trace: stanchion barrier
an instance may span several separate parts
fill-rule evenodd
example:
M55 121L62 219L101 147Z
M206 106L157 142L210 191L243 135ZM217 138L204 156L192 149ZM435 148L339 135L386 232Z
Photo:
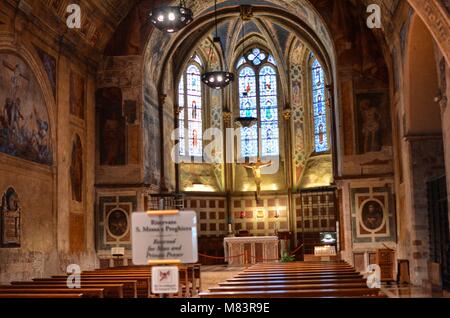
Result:
M219 259L221 260L237 258L247 255L245 253L240 255L224 257L212 256L202 253L198 253L198 255L206 258L213 259ZM295 256L299 250L303 247L303 244L302 244L292 252L288 255L293 256ZM280 259L262 259L262 261L277 261ZM257 257L253 256L250 255L251 258L255 258Z
M223 257L211 256L206 254L200 253L198 253L198 255L206 258L215 259L223 259L238 258L244 256L245 254L238 255L234 256Z

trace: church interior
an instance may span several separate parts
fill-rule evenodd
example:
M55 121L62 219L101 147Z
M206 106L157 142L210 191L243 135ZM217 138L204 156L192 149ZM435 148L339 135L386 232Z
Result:
M169 296L190 298L333 297L450 297L450 239L449 235L450 161L450 4L448 0L113 0L0 0L0 298L138 297L151 298L152 267L133 263L134 214L151 211L185 213L194 212L195 262L178 264L179 291ZM64 284L74 265L81 270L81 289L69 291Z

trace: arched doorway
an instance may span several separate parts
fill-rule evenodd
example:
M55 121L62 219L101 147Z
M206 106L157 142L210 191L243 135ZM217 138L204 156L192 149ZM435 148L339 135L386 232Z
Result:
M447 196L445 181L445 163L442 130L442 123L440 106L435 100L436 93L439 89L437 56L433 37L420 17L416 16L412 18L406 61L405 93L405 139L408 147L409 161L406 172L408 176L407 180L410 193L408 209L411 214L411 224L412 248L409 256L412 260L411 272L413 283L426 286L430 284L434 286L442 285L441 279L447 276L448 268L448 217L446 200Z

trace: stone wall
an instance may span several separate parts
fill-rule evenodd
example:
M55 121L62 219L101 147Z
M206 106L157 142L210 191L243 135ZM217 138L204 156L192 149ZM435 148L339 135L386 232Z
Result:
M2 132L11 131L15 134L6 134L9 141L8 151L0 151L0 195L10 187L16 191L21 214L20 231L20 247L0 247L0 283L7 283L12 280L25 280L62 273L70 263L78 264L84 269L96 268L97 260L94 249L94 206L95 110L94 104L95 76L91 58L77 49L84 47L81 43L75 48L66 39L58 44L57 33L45 24L38 24L40 18L52 21L52 12L38 12L37 7L13 8L11 2L1 1L2 17L15 17L15 21L3 19L0 28L0 51L4 54L17 56L27 67L20 66L19 72L6 72L11 79L11 87L18 87L15 91L1 84L0 96L20 97L21 103L15 104L19 114L14 120L5 119L6 100L0 101L2 118ZM30 133L22 136L33 136L27 145L24 140L10 137L29 128ZM28 153L36 151L37 157L19 156L21 147L28 147ZM1 68L12 69L6 59L2 57ZM35 77L37 85L30 86ZM31 101L29 113L27 100ZM77 148L73 145L77 139ZM45 145L50 145L47 152ZM3 81L7 86L9 81Z
M412 216L412 252L411 277L414 282L418 284L426 284L428 275L429 245L429 232L428 215L427 192L427 181L431 180L444 174L445 172L443 147L441 138L434 139L426 138L409 139L410 155L412 159L410 170L412 171L412 191L410 192L414 214Z

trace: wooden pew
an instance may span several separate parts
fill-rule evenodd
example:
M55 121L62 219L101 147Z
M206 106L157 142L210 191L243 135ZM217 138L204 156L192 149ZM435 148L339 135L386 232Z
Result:
M99 278L93 277L95 278L81 278L81 287L89 283L93 285L110 284L123 284L123 297L128 298L137 298L138 296L137 281L132 279L114 279L116 278L108 279ZM62 284L60 283L66 284L67 278L66 276L59 278L43 278L33 279L33 282L37 283L46 284L53 284L51 283ZM13 282L12 284L19 283L23 283L21 282Z
M262 291L251 291L229 292L212 292L200 293L200 298L304 298L339 297L380 297L380 289L359 288L357 289L328 289L306 290L284 290Z
M124 274L119 274L115 275L111 273L105 274L96 274L94 275L81 273L81 281L90 280L98 281L105 280L109 281L113 280L117 282L130 281L134 281L136 285L137 293L137 298L148 298L150 295L151 283L149 275L142 275L132 274L128 275ZM56 275L51 278L58 279L67 280L68 276L66 275ZM126 294L125 297L129 297ZM127 289L127 287L124 288Z
M346 275L311 275L313 276L307 275L271 275L252 277L236 277L226 280L232 282L260 281L273 280L316 280L320 279L324 280L335 279L362 279L363 275L353 274L349 275L345 274Z
M67 299L82 298L84 294L79 294L73 293L75 294L0 294L0 299Z
M74 292L77 292L81 289L69 289L65 282L32 282L14 282L10 285L0 286L0 289L56 289L63 289ZM88 283L84 282L80 285L82 289L98 288L103 289L103 298L124 298L123 284L118 284Z
M309 284L307 285L316 284L326 284L341 283L345 284L350 283L366 283L366 280L362 279L327 279L305 280L292 280L272 279L274 280L242 281L228 281L219 283L219 286L245 286L250 285L254 286L265 285L290 285Z
M361 282L362 283L336 284L309 284L289 285L285 285L281 284L277 285L255 285L233 286L226 286L212 287L208 289L212 292L229 292L252 291L265 291L288 290L304 290L327 289L363 289L368 287L365 283Z
M12 286L8 286L11 288L0 288L0 295L19 294L53 294L51 293L60 294L72 294L77 293L75 294L81 293L83 296L83 298L104 298L104 290L99 288L89 288L75 289L77 290L71 289L60 289L51 288L43 289L36 287L30 288L24 289L26 288L20 288Z
M200 297L205 298L258 298L273 297L277 298L316 297L386 297L377 289L369 289L362 275L348 264L340 262L341 263L282 263L258 264L251 267L222 283L217 287L211 287L208 292L200 293Z

